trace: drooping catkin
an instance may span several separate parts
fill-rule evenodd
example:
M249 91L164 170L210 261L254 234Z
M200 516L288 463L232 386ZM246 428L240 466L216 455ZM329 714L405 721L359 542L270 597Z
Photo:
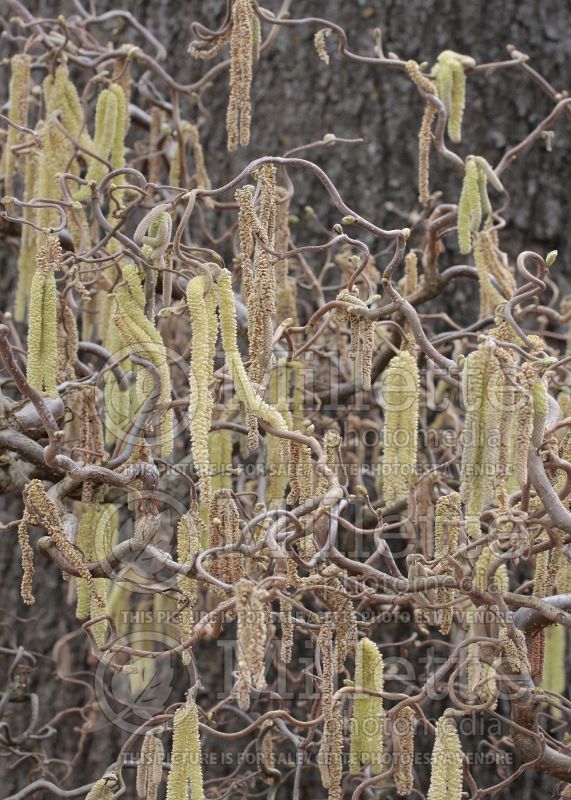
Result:
M187 800L189 788L192 800L204 800L201 747L198 713L195 701L189 698L184 706L178 709L173 719L173 738L170 762L171 766L168 778L166 800Z
M232 17L230 40L230 92L226 119L228 142L228 150L233 151L237 149L238 145L245 146L250 142L250 125L251 107L250 92L252 79L253 53L253 44L252 5L251 0L234 0L231 13Z
M9 102L8 117L11 122L21 126L28 127L28 112L30 88L30 78L32 58L29 54L23 53L14 55L11 60L11 76L9 88ZM22 132L9 125L3 154L1 170L4 177L4 194L11 197L14 193L14 179L17 169L17 156L14 149L22 139Z
M254 390L246 373L237 344L237 329L235 300L231 280L231 273L227 270L222 270L218 281L219 295L220 326L222 341L228 368L233 380L236 394L247 410L253 413L259 419L280 430L287 430L286 422L277 409L263 401Z
M86 504L78 525L75 544L81 553L85 561L99 560L105 558L109 553L113 545L113 539L117 532L116 527L117 516L115 507L104 504L98 501L91 501ZM94 618L102 613L102 608L96 601L92 588L84 578L79 577L76 584L77 588L77 600L76 615L78 619ZM107 631L107 623L103 620L91 626L91 630L98 646L104 643ZM93 587L95 591L101 598L106 599L110 581L106 577L93 578Z
M57 396L57 367L58 355L57 332L57 290L54 272L61 268L62 250L57 234L48 235L47 244L38 249L36 271L32 280L31 288L28 333L28 354L27 377L30 384L40 392L44 392L49 396Z
M480 289L480 317L484 317L494 313L496 307L504 301L504 297L492 283L489 256L489 251L487 246L488 240L488 231L475 232L473 239L474 243L474 262L477 270Z
M22 576L20 593L23 601L26 605L31 605L36 601L32 591L34 570L33 549L30 544L28 526L31 521L26 511L23 515L18 527L18 539L21 552Z
M335 675L335 663L332 630L332 625L326 620L319 629L318 644L320 650L322 667L321 696L321 709L324 719L322 741L318 756L318 764L323 785L328 791L328 800L341 800L342 794L341 790L343 734L343 722L338 706L333 704L334 679Z
M484 215L490 220L492 213L492 209L488 195L487 188L488 181L498 193L503 191L503 187L495 172L486 160L480 156L469 155L466 159L464 176L457 214L458 237L459 249L462 254L471 253L473 236L478 232ZM486 257L488 266L495 262L494 253L486 252ZM499 264L495 264L494 269L503 275L505 280L504 270L499 268ZM480 251L478 258L481 262L483 257ZM491 231L487 234L493 236Z
M162 764L164 756L164 748L161 739L155 735L154 731L149 731L144 737L141 749L137 768L136 779L136 788L138 797L142 800L156 800L159 786L162 779Z
M34 479L24 487L23 494L26 509L27 523L44 527L57 548L75 568L81 577L87 581L91 594L99 607L104 608L104 602L97 590L93 578L86 565L84 560L69 540L64 530L62 521L53 500L49 497L40 480Z
M209 459L212 471L212 487L213 491L232 488L232 449L233 445L232 438L232 432L230 428L218 428L211 431L208 438L208 443Z
M228 150L232 151L237 149L238 145L244 146L249 143L251 106L250 95L253 61L258 59L261 35L261 28L251 0L232 0L230 24L224 32L217 37L213 44L211 40L190 42L189 51L196 58L209 59L214 57L230 42L230 90L226 121L228 144Z
M267 609L262 597L263 592L257 588L254 582L246 578L241 578L235 585L237 623L238 675L234 689L240 708L247 710L250 705L250 694L252 690L261 691L265 689L266 685L264 660L266 643L268 632L268 622Z
M435 513L434 559L443 559L445 565L438 574L447 575L454 575L453 566L447 565L447 556L454 556L458 548L460 529L462 523L461 504L461 498L459 493L455 492L441 498L436 502ZM439 610L440 624L440 632L446 636L450 631L453 618L453 607L447 607ZM454 598L455 593L453 588L447 587L440 587L437 591L438 604L450 603Z
M384 500L389 504L406 498L416 470L418 415L420 388L419 372L415 358L408 352L402 352L392 359L383 377L383 394L385 406L385 417L383 435L383 456L382 467Z
M549 626L545 631L545 652L542 688L549 692L556 694L562 694L566 689L566 628L562 625L558 625ZM561 718L563 712L558 707L552 704L550 713L557 718Z
M346 307L336 310L337 321L342 324L349 324L351 336L351 348L350 355L355 359L359 353L361 360L361 377L364 391L369 391L371 387L371 373L374 344L374 322L355 312L356 308L367 309L366 303L355 294L344 288L337 296L336 300L348 303Z
M208 542L208 549L228 545L237 545L240 541L241 536L239 515L237 507L229 489L220 489L213 494L210 506L210 514L208 522L209 535ZM244 555L237 550L229 553L219 553L214 557L210 570L212 575L227 583L234 584L244 576Z
M430 152L432 141L432 126L436 113L436 107L427 101L424 111L418 137L419 149L418 181L419 187L419 201L422 205L426 205L430 199L429 180ZM437 89L435 85L422 71L419 64L413 60L408 60L405 65L408 74L421 91L426 94L437 95Z
M110 160L111 152L119 162L124 161L123 152L123 139L125 131L125 100L123 92L120 86L115 85L100 92L96 103L94 136L92 150L98 158L92 156L88 158L88 167L85 179L90 182L100 183L108 172L108 168L105 162ZM89 186L83 186L77 195L78 199L88 199L90 195ZM122 98L122 109L118 108L120 97ZM120 162L118 166L124 166Z
M134 354L151 362L158 371L160 378L160 390L159 401L163 408L160 415L159 428L159 439L161 454L166 457L172 453L173 445L173 412L171 408L171 382L165 347L161 335L153 323L144 315L144 295L136 267L132 265L126 265L122 267L123 280L115 289L116 308L113 320L120 332L123 342ZM138 388L141 394L146 397L153 391L154 385L149 376L139 372Z
M192 510L181 516L177 528L177 559L180 564L189 564L198 553L200 548L200 531L199 522ZM189 638L192 631L193 623L194 608L198 597L198 583L196 579L190 576L178 575L176 580L180 591L179 608L181 639L184 641ZM189 663L190 655L184 650L183 655L183 663Z
M207 285L205 277L201 275L192 279L187 286L187 304L189 309L192 327L192 350L189 377L190 394L189 413L192 451L194 465L200 480L201 502L204 507L208 507L211 495L211 467L209 458L208 439L212 417L213 397L210 387L213 375L216 339L218 335L218 325L216 313L217 293L214 287L204 296Z
M355 694L351 723L350 764L350 772L358 772L361 765L370 765L374 775L382 770L383 750L383 730L384 716L382 698L366 692L379 693L383 691L383 660L377 645L368 638L362 638L357 647L355 665Z
M414 713L410 705L400 709L393 722L393 759L394 771L393 776L397 792L401 796L407 796L412 792L414 781L413 772L414 750Z
M460 739L453 719L445 713L439 719L436 726L436 737L431 759L431 777L427 800L461 800L463 780L462 763L462 752Z
M502 625L499 630L498 639L503 648L509 664L514 673L528 673L530 669L527 650L525 635L522 631L515 629L514 634L514 639L510 637L506 627Z
M464 254L470 253L472 246L472 233L478 230L481 222L482 213L477 164L473 158L468 157L466 161L465 172L458 209L458 240L460 252Z
M253 186L246 186L236 192L239 209L240 262L242 271L242 288L248 311L248 333L250 360L249 375L255 386L260 384L272 360L272 340L276 307L276 285L275 258L266 249L275 249L276 211L276 171L274 165L264 165L257 174L260 190L259 195L258 213L253 206L254 190ZM257 423L254 415L248 414L248 441L250 449L257 449Z
M463 398L466 412L461 471L461 493L466 506L468 534L473 537L478 536L480 529L480 512L493 500L500 437L498 426L498 388L501 377L501 372L492 343L485 342L467 357L462 377Z
M465 87L466 83L465 68L474 66L475 62L473 58L446 49L437 57L437 64L433 67L432 75L435 79L438 95L445 107L448 117L448 134L451 140L456 143L461 141L461 133L465 104Z
M14 309L14 316L17 322L24 321L35 267L37 233L29 224L23 224L18 257L18 281ZM35 153L29 153L26 158L23 200L28 203L34 196L38 170L38 158ZM37 215L36 209L24 205L22 209L22 218L28 222L34 222Z

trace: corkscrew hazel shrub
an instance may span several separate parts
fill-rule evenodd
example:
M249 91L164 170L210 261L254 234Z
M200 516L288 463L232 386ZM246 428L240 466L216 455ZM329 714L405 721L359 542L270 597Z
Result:
M514 50L509 61L485 64L447 49L434 66L384 50L381 31L373 31L370 53L356 52L354 37L334 21L294 18L295 10L273 12L250 0L229 0L218 30L191 21L195 56L220 60L190 78L170 74L159 36L121 9L95 17L77 2L72 18L38 18L11 0L17 14L4 17L5 67L11 70L7 115L0 118L0 176L4 183L2 242L19 251L14 320L6 312L0 330L1 379L0 416L0 488L24 502L21 518L1 524L7 549L16 530L22 554L22 597L43 624L44 557L71 582L53 592L53 603L78 603L78 624L55 608L60 638L50 659L40 644L42 671L53 667L70 692L84 692L87 671L96 666L95 696L55 713L46 708L46 689L27 682L20 670L38 656L19 647L32 638L32 625L17 639L25 613L13 609L0 658L15 656L2 697L2 754L12 773L29 768L42 777L41 791L77 794L75 764L91 770L100 753L113 752L117 763L88 776L90 796L159 796L164 761L169 799L319 795L319 777L330 800L377 794L427 794L433 800L457 800L462 788L462 756L452 716L503 726L489 753L508 743L522 767L567 780L561 633L549 623L565 624L569 583L569 404L570 306L555 290L566 264L555 254L502 252L524 207L513 175L542 140L557 153L568 108L564 87L553 87ZM392 203L393 182L369 178L382 192L374 221L365 218L369 195L350 191L363 183L350 157L360 145L317 130L314 142L281 140L271 153L291 147L290 156L242 160L239 173L211 151L221 73L230 70L227 128L229 148L260 143L249 119L253 63L298 29L332 70L356 60L366 72L400 76L425 107L418 135L419 208ZM497 84L531 79L549 107L524 139L492 162L454 147L479 105L470 103L492 74ZM519 791L520 770L498 769L498 780L468 752L463 767L470 794ZM442 694L452 708L438 720L430 781L414 731L442 713ZM272 84L268 136L292 108L285 70L283 98ZM473 282L481 302L456 306L457 279ZM302 200L307 173L323 196L311 209ZM446 190L454 171L464 178L460 198ZM343 167L335 184L326 173L331 154ZM173 727L173 754L164 758L161 738ZM501 134L491 113L486 154ZM73 711L78 737L58 736ZM551 237L536 218L529 224L539 242ZM102 720L114 699L121 701L119 719ZM137 717L133 739L121 739L122 726ZM386 674L370 676L370 662L380 665L382 647ZM385 714L393 753L382 751ZM202 785L199 730L204 740L205 790ZM121 536L103 521L112 508ZM78 647L83 623L90 649ZM357 99L369 79L352 85ZM559 188L550 176L551 204Z

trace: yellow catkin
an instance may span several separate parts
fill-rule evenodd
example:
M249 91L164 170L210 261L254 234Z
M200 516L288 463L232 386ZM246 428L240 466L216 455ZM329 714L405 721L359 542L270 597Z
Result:
M15 54L11 60L11 78L9 88L9 100L8 117L11 122L21 126L28 127L28 113L30 86L30 77L32 60L30 54ZM17 157L14 148L22 141L23 133L9 125L2 161L2 172L4 176L4 194L11 197L14 193L14 178L17 166Z
M218 330L216 314L216 291L211 289L205 299L206 279L202 275L194 278L187 284L187 304L189 309L192 327L192 350L189 377L190 393L189 413L192 451L194 465L200 479L201 501L203 506L208 507L211 495L211 467L209 459L208 440L212 417L213 397L210 387L214 366L214 353Z
M156 800L159 786L162 779L162 764L164 756L164 750L162 741L151 731L144 736L137 768L136 781L136 788L138 797L142 800Z
M401 796L408 796L412 791L414 782L413 771L414 749L414 713L411 707L407 706L399 711L393 723L393 757L394 771L393 776L397 792Z
M342 759L343 737L343 721L338 707L333 704L333 696L335 672L335 665L332 630L332 626L327 620L320 628L318 643L321 655L322 669L321 694L321 709L323 716L323 732L321 745L318 755L318 764L323 785L328 791L328 800L341 800L342 795L341 782L343 768Z
M544 668L542 686L546 691L556 694L564 694L566 686L566 628L560 624L548 627L545 631L545 649ZM562 710L551 704L551 713L557 718L562 718Z
M473 158L468 157L466 161L465 172L458 209L458 240L460 252L465 255L471 252L472 244L472 233L478 230L480 225L482 212L478 177L479 173L477 164Z
M27 375L29 383L40 392L44 392L50 396L57 396L57 388L56 384L58 355L57 332L57 290L54 272L61 268L62 250L57 235L50 235L46 246L39 247L37 257L37 269L32 279L28 331L28 356Z
M171 766L168 778L166 800L186 800L189 788L192 800L204 800L201 749L197 704L191 699L175 713L173 724L173 738L170 762Z
M252 690L260 691L264 690L266 686L264 656L268 630L267 610L262 598L262 593L253 582L246 578L242 578L235 584L237 622L238 628L237 638L238 658L238 675L234 689L240 708L247 710L250 705L250 694Z
M438 721L436 727L436 737L431 759L431 777L427 800L461 800L463 780L462 763L462 752L460 740L454 721L445 713Z
M383 377L383 394L385 406L385 421L383 435L384 446L382 467L383 483L383 491L385 502L390 503L405 499L416 471L418 415L420 388L419 373L415 358L409 352L402 352L392 359Z
M255 392L244 368L237 343L236 305L231 280L231 273L227 270L223 270L218 281L219 295L220 326L222 341L228 368L233 380L236 393L240 401L245 405L246 409L254 414L259 419L280 430L287 430L286 422L277 409L264 402Z
M439 97L444 104L448 117L448 134L451 140L456 143L461 141L461 135L462 123L465 105L465 85L466 81L464 67L475 66L475 61L471 57L462 55L446 49L438 56L437 63L432 71L432 75L435 79Z
M480 529L480 512L493 500L500 438L498 427L499 410L498 397L498 389L501 373L492 345L485 341L466 360L462 378L463 397L466 413L461 472L461 494L466 505L467 519L467 530L470 536L478 536Z
M381 771L383 758L383 728L384 716L382 698L358 690L366 690L377 693L383 692L383 660L376 644L364 637L359 643L356 651L355 674L355 694L353 712L351 723L350 772L358 772L361 765L371 765L372 772L376 774Z
M136 268L130 265L122 268L123 281L115 289L116 310L113 320L120 332L123 342L134 354L151 362L158 370L161 384L159 401L163 408L160 416L159 435L161 454L166 457L172 453L173 445L173 413L171 407L171 382L165 347L161 336L153 322L146 318L143 308L144 296ZM144 376L138 383L143 395L148 395L152 391L153 383L150 376Z

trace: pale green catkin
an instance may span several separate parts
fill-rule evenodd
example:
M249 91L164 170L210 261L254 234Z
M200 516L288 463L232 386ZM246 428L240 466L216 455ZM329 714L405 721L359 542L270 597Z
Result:
M545 632L545 647L544 670L542 683L542 687L549 692L560 694L564 693L566 686L566 628L562 625L555 625L547 628ZM562 710L552 704L551 709L551 714L557 718L562 718Z
M456 143L461 141L462 124L465 106L465 67L475 66L475 61L470 57L446 49L438 56L437 62L432 71L432 75L435 79L438 95L445 107L448 117L448 134L451 140Z
M57 388L56 381L58 356L57 333L57 290L54 272L61 268L62 250L57 235L50 235L46 245L38 249L36 270L31 285L28 333L28 353L27 376L29 383L40 392L44 392L49 396L57 396Z
M466 408L464 439L461 470L461 493L466 506L468 535L478 537L480 530L480 512L493 500L500 438L498 391L501 378L501 371L492 345L485 341L466 360L462 377L463 400Z
M456 727L452 718L445 713L438 721L436 727L436 738L431 760L431 776L427 800L461 800L463 780L462 761L462 752L460 740Z
M219 293L220 328L227 364L234 383L235 390L239 400L244 404L247 410L251 412L259 419L280 430L287 430L287 426L283 417L276 408L264 402L255 392L246 373L237 344L237 329L235 300L229 271L223 270L218 281Z
M477 164L473 158L467 157L465 168L465 172L458 209L458 238L460 253L465 254L470 253L472 246L472 233L478 230L481 222L482 212Z
M228 428L218 428L211 431L208 438L208 448L210 465L212 470L212 490L217 491L221 489L232 489L232 431Z
M204 298L204 293L207 286L205 277L201 275L192 279L187 286L187 304L189 309L192 327L192 350L189 377L190 395L189 412L192 454L195 468L200 479L201 503L205 508L209 506L212 490L208 440L212 417L213 397L210 387L213 375L215 348L218 331L216 311L217 293L213 287Z
M459 203L457 220L459 249L462 254L471 253L473 237L479 230L484 215L487 219L491 225L492 209L487 190L488 182L499 192L503 191L503 187L499 179L487 161L481 156L470 155L466 158L464 179Z
M28 114L31 66L32 60L30 54L15 54L11 60L11 78L9 88L9 102L8 117L11 122L21 126L28 127ZM1 170L4 177L4 194L11 197L14 193L14 178L17 166L17 156L14 149L22 140L23 134L14 127L9 126L3 154Z
M180 564L189 564L198 553L200 548L199 531L199 522L193 512L189 511L180 518L177 530L177 559ZM188 576L178 575L177 579L178 587L181 593L179 604L180 626L182 641L188 639L192 631L194 607L198 597L198 583L196 579ZM185 650L182 657L184 663L190 663L190 654Z
M123 281L115 288L116 311L113 320L120 332L125 345L136 355L151 362L158 370L161 384L159 400L162 407L159 423L159 442L161 454L166 457L172 453L174 432L173 428L174 418L171 403L171 381L165 346L159 332L152 321L145 316L143 291L136 267L127 265L122 268ZM152 392L153 382L147 370L139 373L138 387L143 398Z
M383 436L384 451L382 464L383 490L385 502L390 503L405 499L416 472L418 417L420 386L419 372L415 358L408 352L401 352L398 356L392 359L383 377L383 393L385 405L385 422Z
M35 260L37 232L29 225L23 224L18 259L18 282L14 310L15 321L21 322L25 320L27 306L31 289L31 284L35 269ZM31 153L27 155L24 182L24 201L28 202L33 198L38 171L38 159L36 154ZM22 218L28 222L34 222L36 217L36 209L24 206L22 210Z
M178 709L173 719L173 738L170 762L171 766L168 778L166 800L187 800L189 788L192 800L204 800L204 795L201 758L201 747L197 706L195 702L189 699L185 705Z
M364 637L357 645L355 669L355 695L353 713L351 723L350 772L358 772L361 765L371 765L372 772L376 774L381 771L383 760L383 727L384 717L382 697L358 691L361 689L379 693L383 691L383 659L375 643Z

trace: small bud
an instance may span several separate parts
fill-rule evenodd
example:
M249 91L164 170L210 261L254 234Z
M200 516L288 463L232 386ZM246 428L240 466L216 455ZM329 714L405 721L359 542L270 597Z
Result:
M355 217L351 215L346 216L341 219L342 224L349 224L347 225L355 224Z
M341 224L338 223L333 226L333 230L337 233L342 235L343 231Z
M557 250L553 250L548 253L545 260L547 267L551 267L555 261L558 255L558 251Z

